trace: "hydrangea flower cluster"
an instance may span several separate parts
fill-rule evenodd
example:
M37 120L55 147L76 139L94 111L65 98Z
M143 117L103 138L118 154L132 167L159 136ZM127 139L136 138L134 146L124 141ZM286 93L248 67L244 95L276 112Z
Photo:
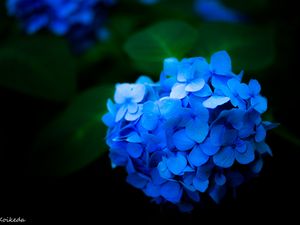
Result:
M158 204L167 202L175 204L185 211L191 210L193 202L199 202L202 195L206 193L216 202L220 201L228 189L238 187L244 180L261 172L264 154L272 155L270 148L265 142L266 132L275 126L270 122L262 121L261 116L267 109L267 100L260 95L261 87L257 80L252 80L247 84L241 82L243 73L237 75L232 72L230 56L224 51L213 54L209 63L202 57L184 59L180 62L175 58L169 58L164 61L164 67L158 83L154 83L147 77L143 76L139 78L135 84L117 84L114 99L107 102L108 113L103 116L103 122L109 127L106 139L110 149L110 156L113 166L125 167L128 173L127 181L133 186L142 190L146 195L152 197Z
M42 29L47 29L59 36L67 36L73 45L80 49L84 49L90 46L94 41L107 38L108 33L104 26L104 24L107 13L107 8L113 4L115 0L7 0L8 13L16 17L20 20L25 31L30 34L35 33Z

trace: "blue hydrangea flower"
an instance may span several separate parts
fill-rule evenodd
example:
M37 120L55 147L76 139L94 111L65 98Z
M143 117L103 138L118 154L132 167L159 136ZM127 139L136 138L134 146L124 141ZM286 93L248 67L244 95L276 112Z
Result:
M240 13L224 5L221 1L222 0L196 0L195 3L195 9L198 14L205 20L210 21L219 21L228 22L232 23L239 22L245 19L245 17Z
M265 142L267 130L274 128L276 124L266 121L262 121L261 114L267 110L267 99L260 94L261 87L257 80L250 80L248 84L242 82L242 73L237 75L232 72L231 59L225 51L220 51L211 56L210 63L201 57L179 60L171 58L165 60L163 69L159 82L155 83L148 77L143 76L134 84L117 84L114 101L108 100L107 105L108 111L103 117L103 121L108 127L106 140L110 150L110 156L113 167L120 166L125 168L128 174L127 182L141 190L148 196L154 199L156 203L171 203L177 205L181 211L188 211L192 209L193 203L201 201L201 196L206 195L210 196L213 201L219 202L226 193L261 171L263 164L263 157L267 154L272 155L270 148Z
M7 0L7 5L8 13L16 17L21 22L22 26L27 33L32 34L42 29L46 29L60 36L67 36L70 40L77 48L82 49L89 47L91 43L98 39L102 39L107 37L107 32L104 26L105 18L107 14L107 7L111 6L114 2L114 0Z

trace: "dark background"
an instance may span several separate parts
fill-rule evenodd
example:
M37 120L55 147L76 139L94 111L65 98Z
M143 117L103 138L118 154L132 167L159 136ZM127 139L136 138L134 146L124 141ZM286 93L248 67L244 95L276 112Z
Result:
M5 88L0 88L1 99L0 122L1 169L0 186L0 216L7 217L23 217L29 222L35 222L39 224L78 221L83 223L96 222L100 224L114 223L135 224L176 224L229 223L264 222L271 223L282 219L286 223L290 221L299 222L299 212L300 188L299 181L300 147L283 138L273 131L268 134L267 140L273 151L273 157L267 158L261 175L252 181L241 186L237 191L237 198L228 195L220 205L216 205L206 200L190 214L181 214L175 208L156 205L149 200L144 194L129 186L125 181L124 171L120 169L112 170L107 153L89 165L74 173L63 178L27 175L28 160L27 155L40 129L64 108L64 104L43 100L15 92ZM299 13L294 0L271 1L268 9L262 13L253 15L258 24L267 22L275 24L277 29L276 46L276 61L273 66L265 70L265 79L260 80L263 88L263 94L267 97L275 119L296 136L300 136L299 127L299 112L298 108L299 100L299 55L298 51L299 41L297 34L299 27ZM106 58L106 62L101 62L90 67L89 72L106 66L106 69L117 66L117 62ZM94 77L89 79L83 78L79 81L79 86L83 89L93 82ZM108 78L104 76L99 80L104 82Z

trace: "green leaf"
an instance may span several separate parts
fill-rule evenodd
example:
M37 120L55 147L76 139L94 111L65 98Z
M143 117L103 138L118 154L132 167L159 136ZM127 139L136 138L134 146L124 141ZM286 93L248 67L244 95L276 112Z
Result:
M124 48L130 57L134 60L134 64L138 65L138 68L142 70L145 69L145 72L150 72L159 74L159 72L162 68L163 60L168 57L174 57L181 58L186 55L186 53L190 51L194 45L197 38L197 32L194 28L187 24L183 22L173 20L175 21L166 21L158 23L139 32L130 37L125 44ZM151 67L148 65L151 64Z
M75 62L70 53L67 45L63 40L53 37L36 36L32 37L22 37L21 39L10 41L0 48L0 85L29 95L56 101L64 101L69 99L74 96L76 88L76 81Z
M253 27L248 25L213 23L204 23L199 28L200 33L197 45L192 53L193 56L203 56L209 59L212 54L220 50L225 50L230 54L235 72L240 72L240 70L251 71L255 71L263 69L269 66L273 63L275 55L274 38L272 29L268 28L263 28Z
M69 107L41 132L34 146L34 150L31 157L31 173L41 175L62 176L67 175L80 169L93 161L106 151L105 142L106 129L101 120L102 115L106 112L106 100L113 95L113 85L103 85L88 90L75 98L69 106Z
M280 127L274 130L275 134L276 134L287 141L298 147L300 147L300 138L298 137L287 129L286 127L280 126Z

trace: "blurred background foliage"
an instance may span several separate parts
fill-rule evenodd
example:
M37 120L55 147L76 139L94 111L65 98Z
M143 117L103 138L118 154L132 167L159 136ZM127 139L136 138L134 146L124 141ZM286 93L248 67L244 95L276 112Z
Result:
M289 6L269 0L253 0L249 1L231 0L223 0L224 5L244 15L244 20L232 22L216 21L207 21L195 11L195 0L162 0L152 5L144 5L134 0L121 0L110 9L107 24L111 36L107 40L99 42L82 54L74 54L66 40L44 31L29 36L23 32L16 19L7 16L4 0L0 2L0 51L1 121L1 142L4 155L4 169L8 174L27 175L50 175L61 176L70 174L88 165L100 157L107 149L105 145L105 129L101 122L101 115L106 111L106 99L113 96L114 83L133 82L141 75L149 75L154 81L158 81L164 58L173 56L177 58L203 56L209 59L210 55L219 50L226 50L232 57L233 67L236 73L244 70L246 79L255 78L262 82L263 93L269 100L269 111L265 117L280 123L282 127L270 134L279 136L299 147L298 130L297 109L297 97L294 93L297 88L294 79L298 55L295 47L298 43L295 37L300 20L291 12L283 21L280 12L292 8L292 0Z

